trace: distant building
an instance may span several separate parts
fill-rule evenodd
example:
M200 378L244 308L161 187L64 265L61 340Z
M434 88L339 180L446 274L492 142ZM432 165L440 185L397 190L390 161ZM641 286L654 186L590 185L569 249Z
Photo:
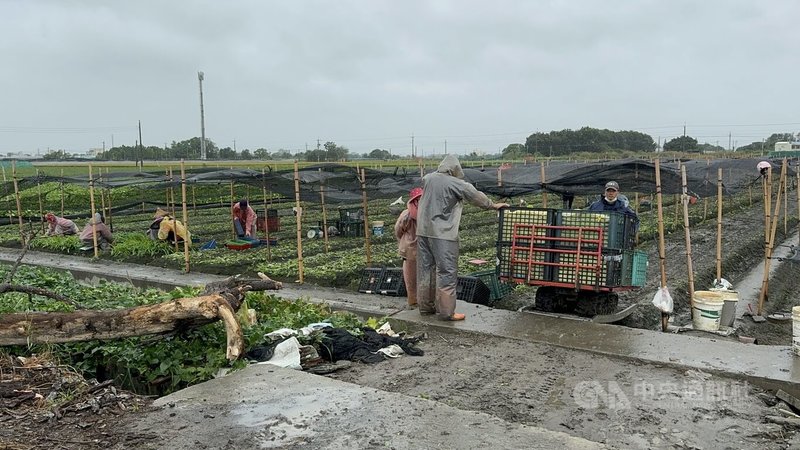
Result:
M779 158L784 157L796 157L800 156L800 141L795 141L791 142L785 141L775 142L774 151L769 154L770 157L775 157Z

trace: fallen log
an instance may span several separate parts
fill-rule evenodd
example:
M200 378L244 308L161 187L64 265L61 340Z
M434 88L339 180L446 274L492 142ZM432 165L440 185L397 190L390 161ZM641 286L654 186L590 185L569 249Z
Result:
M233 277L224 282L208 287L199 297L181 298L158 304L115 310L82 310L69 313L57 312L37 312L6 314L0 315L0 346L74 342L92 340L103 340L157 334L165 334L222 320L225 326L227 337L227 359L234 360L243 355L244 343L241 328L234 314L239 308L247 291L276 290L282 287L281 283L266 279L254 281L241 281Z

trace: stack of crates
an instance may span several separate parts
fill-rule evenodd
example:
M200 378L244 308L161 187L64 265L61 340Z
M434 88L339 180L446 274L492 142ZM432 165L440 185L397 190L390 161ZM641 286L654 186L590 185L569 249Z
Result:
M267 232L267 224L270 232L276 232L280 231L280 222L277 209L266 209L266 222L264 216L264 210L260 210L256 211L257 217L256 224L258 232L259 231Z
M337 222L336 226L341 236L348 237L364 237L364 213L362 208L351 209L339 208L340 218Z
M501 279L534 284L538 281L597 287L642 286L645 275L641 267L646 268L646 252L634 252L636 218L617 212L597 212L581 210L562 210L515 208L501 209L497 252L499 273Z
M545 226L553 223L556 210L546 209L512 207L500 209L500 213L497 245L498 269L498 275L505 279L523 282L530 280L545 280L550 271L548 266L542 265L529 265L526 261L548 262L552 257L552 253L545 250L552 247L552 242L545 239L539 239L547 236L548 230L544 228L537 229L536 236L532 235L532 225L540 225Z

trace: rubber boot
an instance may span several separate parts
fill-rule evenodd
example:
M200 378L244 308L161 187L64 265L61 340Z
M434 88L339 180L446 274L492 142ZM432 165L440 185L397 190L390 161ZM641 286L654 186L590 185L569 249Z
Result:
M452 320L455 313L456 303L456 288L451 286L445 286L447 287L438 288L436 292L436 309L438 313L438 318L442 320Z

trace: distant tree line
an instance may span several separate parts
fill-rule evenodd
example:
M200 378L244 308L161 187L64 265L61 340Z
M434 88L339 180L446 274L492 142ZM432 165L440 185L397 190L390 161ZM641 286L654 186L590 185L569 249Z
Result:
M562 157L580 153L596 153L601 154L629 152L653 152L658 147L651 136L637 131L617 131L584 127L578 130L565 129L560 131L536 132L527 137L525 143L511 143L498 156L507 159L519 159L530 156L543 157ZM270 152L266 148L235 150L230 147L219 148L213 141L206 139L207 160L275 160L296 159L314 162L341 162L356 158L386 160L402 158L390 151L378 148L363 154L351 154L348 148L329 141L320 148L294 153L285 149ZM162 147L154 146L117 146L99 153L96 158L102 160L168 160L200 158L200 137L194 137ZM701 143L691 136L680 136L664 141L663 150L683 152L724 152L723 146ZM776 142L800 140L800 133L796 136L791 133L774 133L766 139L736 148L740 151L772 151ZM46 154L43 159L60 160L69 158L69 154L60 150ZM466 159L478 159L488 157L474 150Z

